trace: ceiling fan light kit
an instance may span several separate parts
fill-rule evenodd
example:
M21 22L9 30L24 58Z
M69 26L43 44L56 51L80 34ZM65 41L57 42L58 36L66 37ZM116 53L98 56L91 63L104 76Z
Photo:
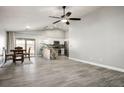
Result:
M65 19L60 20L64 23L66 23L68 21Z
M69 18L72 13L73 12L69 12L65 13L66 6L62 6L63 11L63 15L59 17L53 16L49 16L49 17L58 19L60 19L52 23L55 24L59 22L62 22L67 24L68 26L70 24L69 20L78 21L82 20L80 19L82 18Z

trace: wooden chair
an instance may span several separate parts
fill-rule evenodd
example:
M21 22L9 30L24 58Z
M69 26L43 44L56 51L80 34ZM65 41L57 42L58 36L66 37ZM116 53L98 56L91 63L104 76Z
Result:
M24 50L18 49L14 51L13 61L16 65L16 61L21 61L23 64L24 60L24 56L23 51Z
M30 60L30 52L31 48L30 48L27 50L29 51L24 53L24 57L25 57L29 58L29 62Z
M7 53L7 50L5 49L3 49L3 55L1 56L4 56L5 62L4 60L4 65L7 61L8 60L13 60L13 58L14 54L10 52L11 53Z

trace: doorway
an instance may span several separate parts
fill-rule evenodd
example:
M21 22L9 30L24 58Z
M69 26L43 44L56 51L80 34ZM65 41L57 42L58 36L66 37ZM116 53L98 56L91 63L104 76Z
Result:
M16 38L16 45L14 46L18 47L16 46L24 47L22 48L27 50L28 53L29 46L31 48L30 52L31 56L34 56L35 54L35 45L36 47L35 43L35 39L30 39L20 38Z

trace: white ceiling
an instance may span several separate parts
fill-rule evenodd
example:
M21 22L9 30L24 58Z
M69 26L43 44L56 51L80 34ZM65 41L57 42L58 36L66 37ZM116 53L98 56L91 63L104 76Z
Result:
M56 7L52 6L0 6L0 25L5 29L11 31L16 31L25 30L25 28L28 24L31 28L29 29L42 29L44 27L52 24L52 22L56 21L56 19L47 17L50 16L61 16L63 12L61 7L59 6L54 6ZM72 13L73 14L69 17L81 17L85 14L89 13L89 12L94 10L95 9L99 7L91 6L68 6L66 10L67 11L71 11ZM61 22L60 25L57 26L60 26L63 24Z

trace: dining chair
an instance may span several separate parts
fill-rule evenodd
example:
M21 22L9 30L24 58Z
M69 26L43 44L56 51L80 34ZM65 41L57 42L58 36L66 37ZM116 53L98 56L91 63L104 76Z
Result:
M17 46L19 47L15 47L15 49L23 49L23 47Z
M23 64L24 60L23 50L19 49L18 49L14 51L13 61L16 65L16 61L21 61Z
M7 61L8 60L13 60L13 58L14 54L10 52L11 53L7 53L7 50L5 49L3 49L4 55L2 55L6 58L5 59L4 65Z
M25 57L29 58L29 62L30 60L30 52L31 48L29 46L28 52L26 52L24 53L24 57Z

